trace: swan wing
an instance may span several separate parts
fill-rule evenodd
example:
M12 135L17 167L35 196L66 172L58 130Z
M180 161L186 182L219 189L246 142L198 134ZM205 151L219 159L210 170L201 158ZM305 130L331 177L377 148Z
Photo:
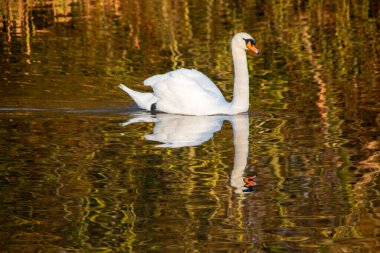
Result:
M211 80L199 71L186 69L177 69L179 70L172 71L162 75L157 75L147 79L144 82L145 85L152 86L154 93L158 98L157 107L158 110L171 113L192 114L219 113L219 110L227 103L219 89L216 86Z

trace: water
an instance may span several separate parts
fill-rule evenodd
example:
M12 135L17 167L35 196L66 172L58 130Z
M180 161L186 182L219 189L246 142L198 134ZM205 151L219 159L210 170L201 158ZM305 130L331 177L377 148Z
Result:
M380 123L379 48L380 5L375 1L273 1L116 1L30 1L1 1L0 78L1 107L0 112L0 252L378 252L380 248L379 188L380 154L379 127ZM234 116L209 116L197 117L149 113L137 109L132 100L117 87L120 82L135 89L143 90L142 81L149 76L182 67L198 69L214 80L228 99L232 97L233 71L229 42L234 32L245 31L254 35L262 55L248 57L250 73L250 112Z

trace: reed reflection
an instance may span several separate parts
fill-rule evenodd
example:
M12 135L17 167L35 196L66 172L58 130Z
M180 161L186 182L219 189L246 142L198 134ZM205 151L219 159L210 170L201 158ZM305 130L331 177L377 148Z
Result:
M244 173L247 163L249 148L249 118L248 114L229 115L195 116L168 114L158 114L154 115L147 113L137 115L133 118L121 124L123 126L127 126L131 124L141 122L154 123L153 133L145 135L145 138L152 141L161 142L157 147L166 148L178 148L190 146L197 146L206 142L212 138L215 132L217 132L222 128L224 121L228 121L232 124L234 145L234 163L230 178L230 185L235 188L236 193L253 191L254 181L254 176L244 177Z

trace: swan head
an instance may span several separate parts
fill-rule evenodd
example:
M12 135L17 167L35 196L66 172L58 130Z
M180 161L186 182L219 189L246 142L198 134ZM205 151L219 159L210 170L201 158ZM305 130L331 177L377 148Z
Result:
M256 48L255 43L256 45L256 40L250 35L246 33L240 32L242 33L238 33L233 37L232 42L232 47L244 50L248 50L253 52L257 54L259 54L259 50Z

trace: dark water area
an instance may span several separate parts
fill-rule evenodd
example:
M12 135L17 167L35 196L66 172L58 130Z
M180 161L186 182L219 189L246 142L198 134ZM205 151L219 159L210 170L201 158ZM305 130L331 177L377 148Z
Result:
M7 0L0 3L0 252L322 252L380 252L380 246L380 73L379 55L380 43L380 4L374 0L299 1L161 0ZM233 67L230 49L230 41L234 33L246 31L255 37L261 55L248 55L250 78L250 112L236 115L193 116L154 114L138 109L132 100L117 86L122 82L135 90L148 91L142 84L143 80L153 75L184 67L197 69L214 81L229 101L233 96Z

